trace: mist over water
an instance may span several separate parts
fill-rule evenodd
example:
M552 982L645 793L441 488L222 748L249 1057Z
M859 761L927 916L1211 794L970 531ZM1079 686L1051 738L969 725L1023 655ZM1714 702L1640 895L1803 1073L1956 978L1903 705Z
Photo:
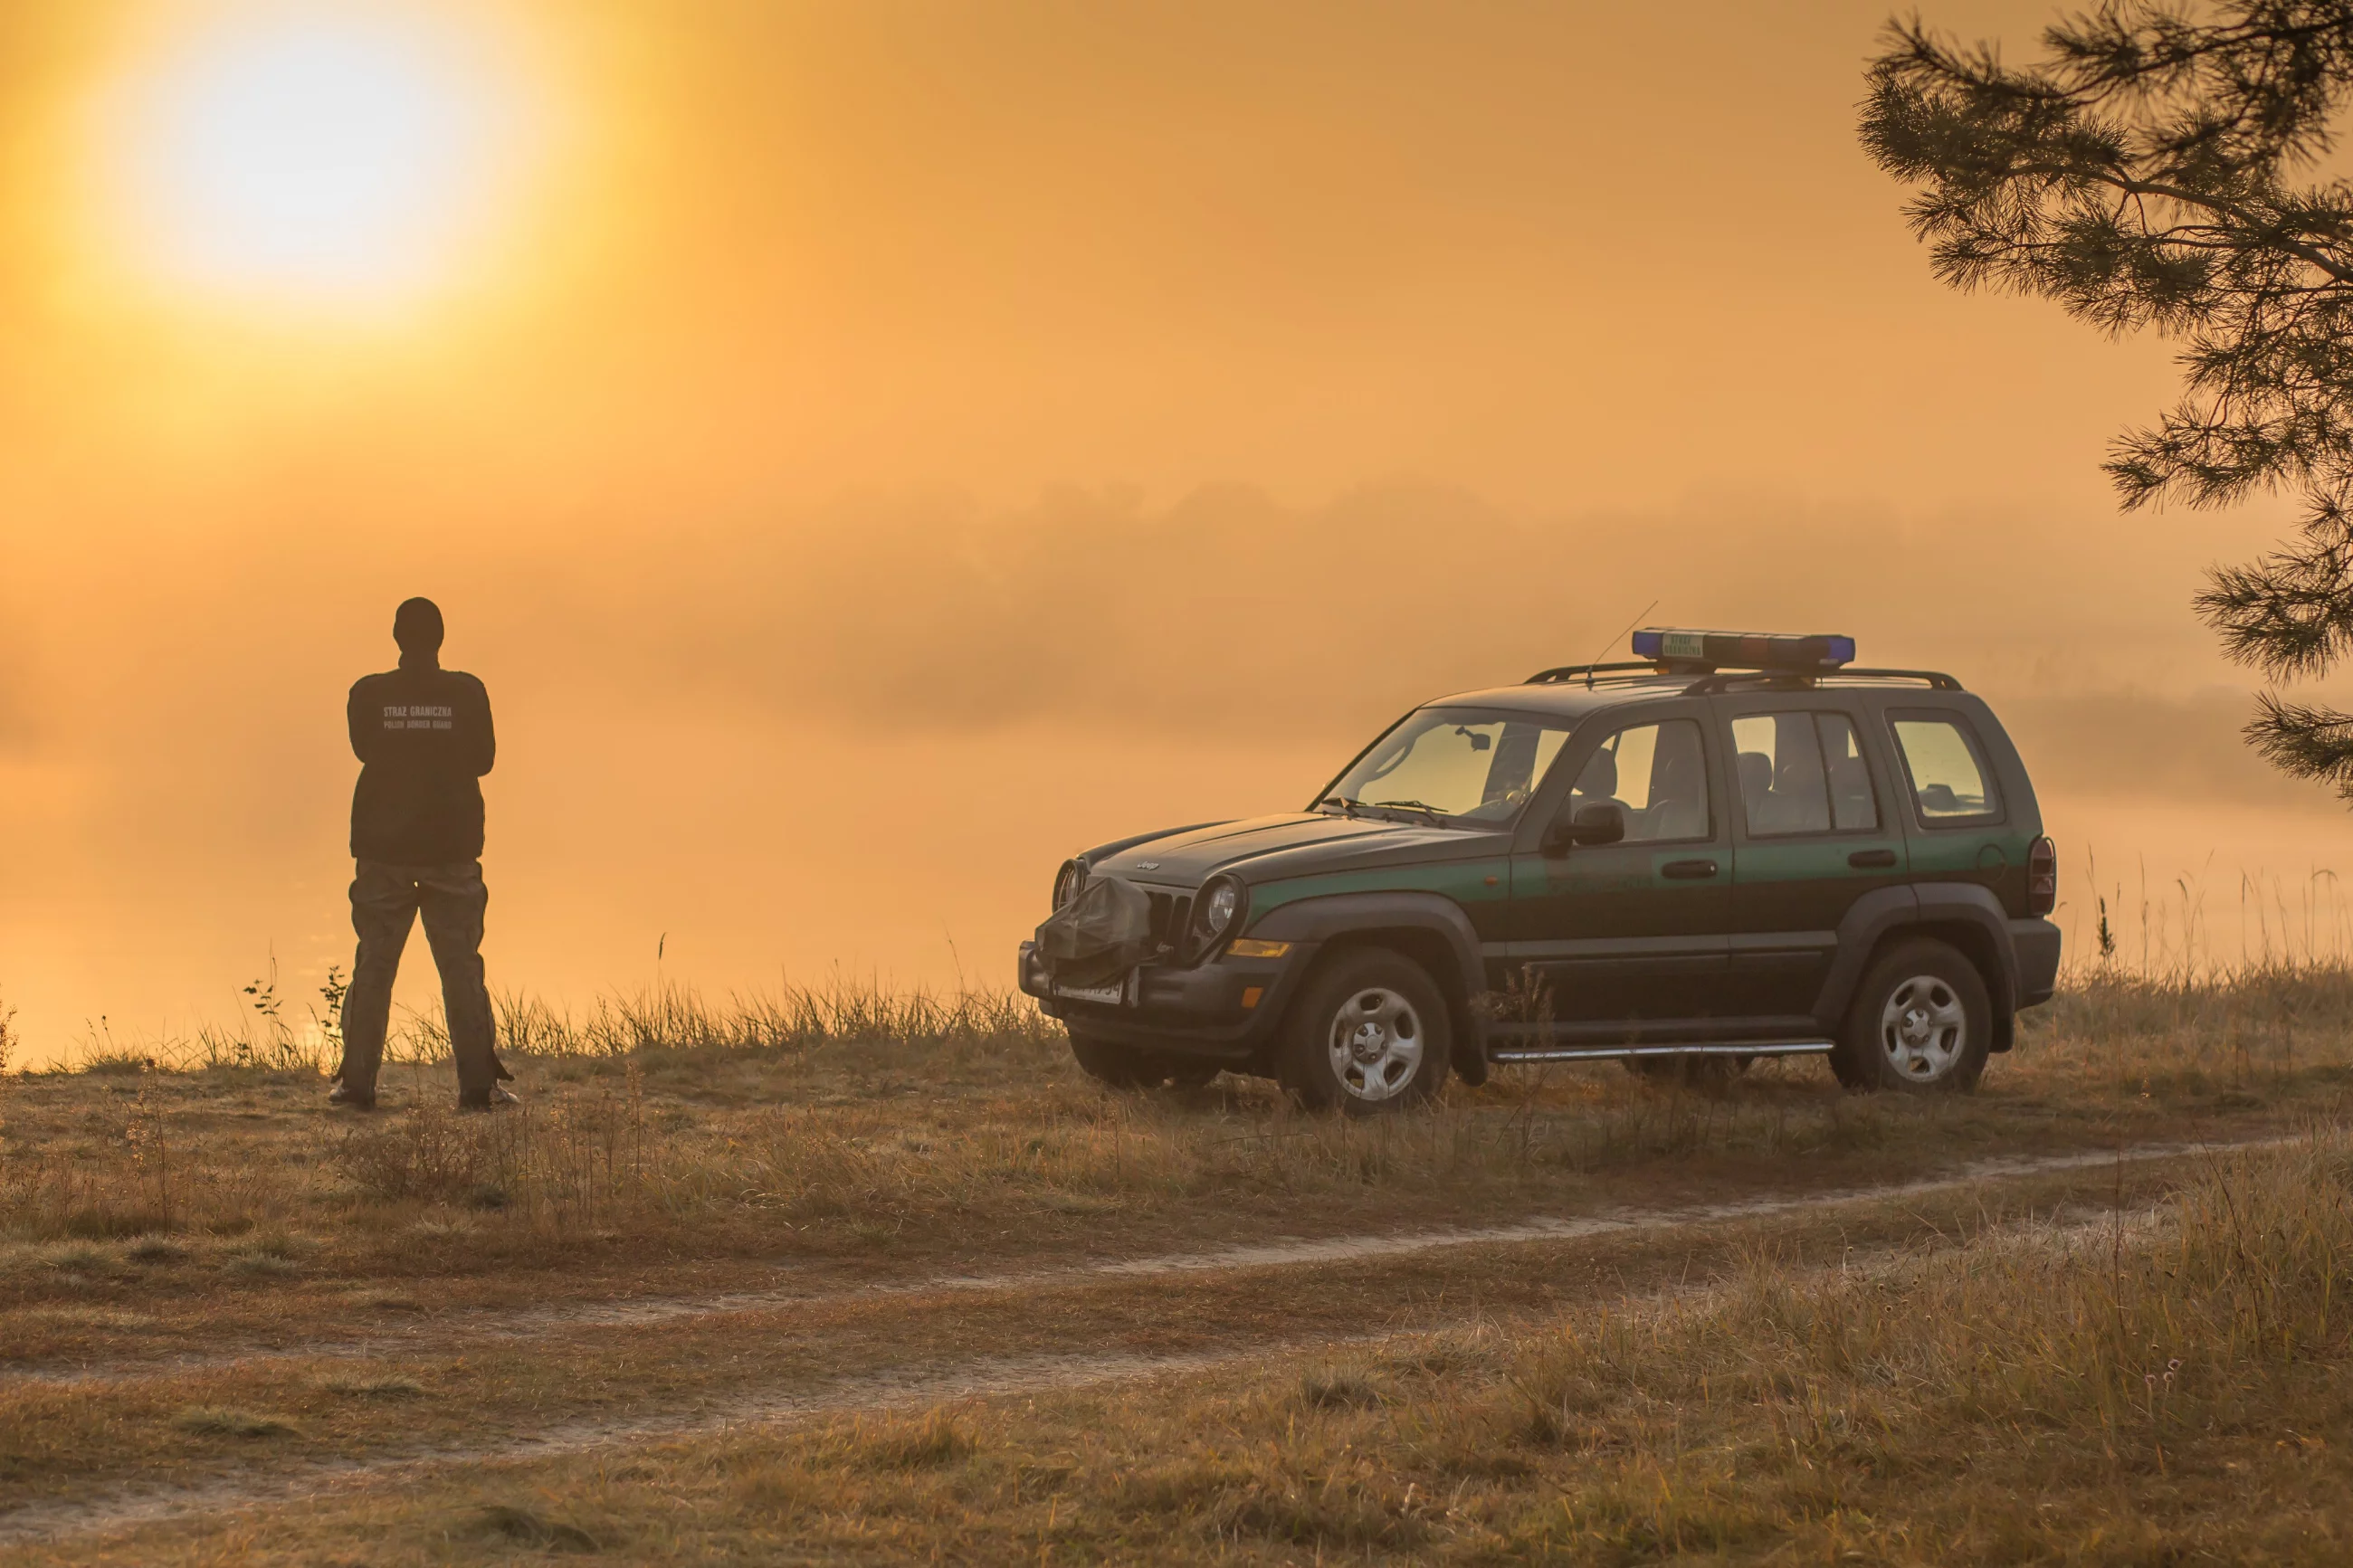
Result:
M714 0L688 30L658 10L506 0L444 8L458 26L491 11L548 110L538 182L469 272L391 316L301 319L170 292L93 217L108 106L212 1L26 0L0 15L0 986L35 1059L235 1019L270 962L294 1004L349 955L343 696L357 675L389 667L392 606L422 593L448 612L447 661L489 682L501 747L487 785L491 984L574 1000L663 980L727 991L850 970L904 984L1002 985L1062 857L1146 826L1297 807L1388 719L1429 698L1620 650L1630 621L1855 634L1866 662L1947 668L1991 699L2026 752L2064 858L2062 921L2086 933L2105 896L2126 958L2178 949L2214 961L2327 943L2348 820L2327 794L2274 777L2236 740L2249 691L2189 614L2202 572L2275 536L2283 508L2118 518L2096 467L2108 437L2168 401L2167 345L2100 340L2043 305L1945 290L1854 143L1853 107L1884 4L1655 8L1204 3L1093 15L1028 4L932 10ZM2049 16L2042 0L1955 0L1949 26L2022 44ZM433 1005L421 938L398 999Z
M2127 959L2138 959L2144 905L2155 957L2219 961L2344 943L2332 868L2353 871L2353 826L2327 794L2275 776L2236 740L2248 700L2172 597L2210 544L2207 526L2138 526L2141 587L2098 576L2105 519L2055 531L2035 518L1909 516L1722 500L1664 509L1519 518L1457 489L1392 482L1298 508L1246 487L1208 488L1164 505L1071 489L998 513L965 500L865 500L665 534L577 530L558 551L467 530L392 529L370 547L307 529L252 529L236 545L149 533L100 568L84 559L11 563L11 625L37 634L44 657L9 665L0 795L0 978L36 1060L69 1052L96 1025L132 1040L232 1019L274 953L282 991L299 999L349 957L343 839L352 777L341 706L350 679L390 664L389 609L406 592L434 593L449 616L446 659L491 683L501 748L488 793L492 984L573 1001L664 980L725 992L851 971L903 984L1003 985L1058 861L1088 844L1155 826L1299 807L1378 728L1419 700L1622 649L1621 629L1655 599L1654 622L1852 631L1866 661L1947 668L1991 699L2026 754L2065 859L2063 919L2084 956L2102 895ZM420 937L403 977L402 1004L429 1010L436 995ZM1927 578L1905 564L1963 527L1974 544Z

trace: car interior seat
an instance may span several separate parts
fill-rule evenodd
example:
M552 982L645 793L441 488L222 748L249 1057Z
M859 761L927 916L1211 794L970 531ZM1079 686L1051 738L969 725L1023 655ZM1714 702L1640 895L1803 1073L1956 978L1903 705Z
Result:
M1573 786L1569 805L1571 816L1589 805L1614 803L1619 784L1619 773L1614 748L1596 752L1585 765Z
M1809 725L1802 729L1793 724L1782 727L1767 801L1755 825L1758 831L1782 833L1829 831L1827 793L1822 761Z
M1704 765L1694 734L1672 726L1662 733L1654 766L1650 799L1638 828L1630 829L1630 837L1651 840L1705 837L1708 827Z
M1831 763L1830 780L1837 826L1843 827L1863 827L1876 825L1876 812L1867 769L1861 757L1850 755L1837 758Z
M1773 768L1771 760L1765 752L1743 752L1737 754L1736 765L1750 831L1769 830L1766 818L1770 807Z

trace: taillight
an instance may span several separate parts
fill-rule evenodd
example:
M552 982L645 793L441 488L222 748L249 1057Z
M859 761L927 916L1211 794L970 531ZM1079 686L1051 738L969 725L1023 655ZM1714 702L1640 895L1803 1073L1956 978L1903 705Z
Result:
M2030 915L2049 915L2056 906L2058 880L2055 846L2051 838L2046 836L2035 838L2030 849L2027 907Z

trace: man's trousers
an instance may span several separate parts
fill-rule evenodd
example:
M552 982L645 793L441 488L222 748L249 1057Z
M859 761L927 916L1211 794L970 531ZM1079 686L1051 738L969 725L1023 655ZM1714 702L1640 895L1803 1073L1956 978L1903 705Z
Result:
M442 983L446 1021L459 1078L460 1103L486 1103L497 1080L511 1077L495 1055L494 1023L480 951L488 897L479 860L410 867L360 859L350 894L358 949L343 1014L343 1056L338 1075L346 1092L373 1098L387 1033L393 984L409 932L419 913Z

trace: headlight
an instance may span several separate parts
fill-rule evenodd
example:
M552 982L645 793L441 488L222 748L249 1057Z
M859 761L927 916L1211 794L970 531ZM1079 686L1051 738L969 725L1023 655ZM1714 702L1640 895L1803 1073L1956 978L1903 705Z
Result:
M1085 871L1076 860L1065 862L1057 873L1052 887L1051 908L1058 910L1075 898L1084 884Z
M1244 896L1242 886L1232 878L1218 878L1205 886L1197 899L1194 922L1198 932L1204 942L1214 942L1222 938L1233 929L1243 910Z

